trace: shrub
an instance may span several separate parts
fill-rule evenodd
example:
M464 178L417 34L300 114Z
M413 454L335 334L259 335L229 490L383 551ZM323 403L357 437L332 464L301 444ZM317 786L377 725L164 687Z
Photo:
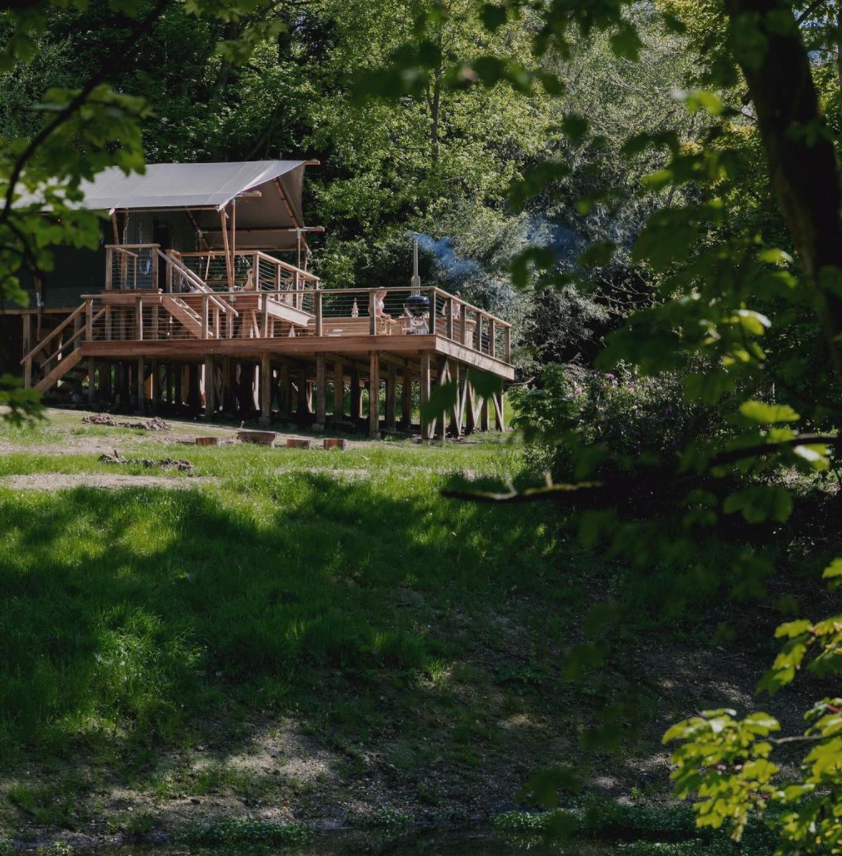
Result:
M686 444L696 439L712 439L723 434L727 427L724 418L711 407L697 402L684 401L682 379L673 373L644 378L627 369L604 373L569 365L550 365L544 370L540 387L517 391L513 397L516 414L513 424L523 431L528 442L527 463L533 471L549 472L557 479L584 478L596 472L631 471L642 465L653 464L675 457Z

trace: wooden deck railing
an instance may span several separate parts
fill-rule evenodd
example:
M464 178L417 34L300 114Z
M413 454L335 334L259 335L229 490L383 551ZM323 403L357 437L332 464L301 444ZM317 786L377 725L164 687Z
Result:
M435 335L468 349L508 364L511 360L511 328L507 322L459 298L433 287L412 290L405 288L373 289L240 290L223 292L197 289L188 293L112 291L86 297L89 341L130 341L196 339L230 339L304 337L332 337Z
M243 288L250 290L271 291L303 291L321 287L317 276L273 257L263 251L235 251L232 265L231 256L221 252L206 252L184 253L169 251L203 280L213 291L231 291Z

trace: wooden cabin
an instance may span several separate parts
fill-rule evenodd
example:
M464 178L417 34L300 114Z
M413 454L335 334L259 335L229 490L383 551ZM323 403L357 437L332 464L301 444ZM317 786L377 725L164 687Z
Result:
M445 426L421 422L422 437L448 429L455 434L488 426L490 414L503 427L502 394L479 403L470 376L479 371L512 380L510 324L440 289L421 286L417 276L407 287L386 283L381 289L323 288L311 269L307 235L322 229L305 226L301 196L307 161L267 161L237 163L148 165L145 174L128 176L109 168L85 187L85 208L104 212L103 244L98 252L64 250L49 281L32 282L32 309L4 309L7 318L18 319L24 382L49 398L86 397L90 405L133 405L140 411L200 413L210 420L220 413L248 418L257 409L263 422L292 417L317 426L366 426L371 436L412 428L413 401L426 402L435 383L455 380L460 394Z

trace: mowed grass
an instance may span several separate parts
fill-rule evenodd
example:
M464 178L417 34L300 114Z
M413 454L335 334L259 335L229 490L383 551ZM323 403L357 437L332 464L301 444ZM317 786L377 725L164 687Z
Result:
M192 746L223 720L267 712L295 713L318 730L320 711L334 710L338 726L368 732L378 713L370 697L392 685L411 690L411 705L424 705L423 692L462 659L464 639L442 618L458 612L461 622L481 624L512 592L533 593L561 608L567 594L562 583L547 584L555 562L552 508L494 508L442 500L439 490L459 472L498 483L518 466L518 450L495 439L483 444L448 448L382 443L363 445L346 452L275 450L246 446L207 448L158 445L157 455L189 459L196 475L214 477L195 491L146 488L16 491L0 486L0 751L9 763L26 756L69 757L79 747L115 749L125 745ZM51 455L17 453L0 457L0 475L115 472L91 454ZM326 698L322 691L325 674L363 689L348 700ZM153 456L144 441L115 431L121 454ZM118 468L121 475L146 471L139 466Z

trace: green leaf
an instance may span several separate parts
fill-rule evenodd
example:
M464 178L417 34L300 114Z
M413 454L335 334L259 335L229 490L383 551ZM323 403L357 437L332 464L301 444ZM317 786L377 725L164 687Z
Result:
M430 421L441 418L444 414L455 406L458 398L458 386L456 382L448 382L434 387L431 391L429 400L421 406L421 414L424 419Z
M807 632L812 628L812 624L809 620L801 619L779 625L775 632L775 638L794 638ZM836 560L839 561L842 566L842 560ZM842 574L842 569L839 573Z
M556 260L555 253L551 247L530 247L519 254L512 263L511 270L512 281L515 287L522 288L527 284L531 267L538 271L551 269L555 264Z
M697 90L685 94L684 99L686 105L690 113L694 114L703 109L712 116L717 116L721 114L723 109L723 105L720 99L715 93L705 90Z
M793 259L791 255L783 250L778 248L770 248L762 250L758 254L758 259L763 262L778 265L788 265L792 263Z
M750 523L759 523L770 519L782 522L788 518L791 512L793 503L790 494L786 489L776 485L758 485L743 489L728 496L724 502L723 509L725 513L741 512L745 520Z
M480 10L480 19L485 27L489 31L494 32L506 23L507 19L507 11L505 7L499 6L489 3L485 3Z
M760 401L752 400L741 403L740 412L746 419L759 424L769 424L781 422L794 422L800 420L800 415L788 405L769 404Z
M617 248L615 244L611 241L604 241L591 244L577 259L577 264L586 268L597 267L601 267L609 264Z
M739 309L736 314L738 323L749 333L753 335L763 335L767 329L771 326L770 320L764 315L756 311L744 309Z
M611 48L615 56L637 62L643 44L637 32L636 28L627 22L623 22L617 32L610 37Z
M566 114L562 121L562 129L565 135L575 144L580 143L587 133L589 125L588 119L578 114Z
M469 378L475 392L482 398L487 399L502 391L502 382L501 378L490 373L478 371L474 369L470 369Z
M842 559L838 558L833 560L829 566L823 571L823 579L830 581L829 586L832 590L842 586Z

